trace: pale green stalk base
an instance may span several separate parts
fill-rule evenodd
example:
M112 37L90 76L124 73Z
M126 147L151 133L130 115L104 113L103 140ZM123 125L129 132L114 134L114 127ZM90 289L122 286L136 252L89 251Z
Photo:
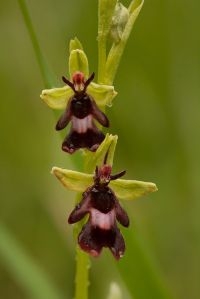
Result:
M87 299L88 297L89 276L90 260L89 255L82 251L77 244L76 253L76 264L77 266L76 271L75 284L76 282L75 299Z

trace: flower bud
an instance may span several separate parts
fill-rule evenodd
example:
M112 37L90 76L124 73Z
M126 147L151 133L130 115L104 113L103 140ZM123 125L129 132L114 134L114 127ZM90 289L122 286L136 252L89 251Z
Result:
M124 29L128 20L129 16L129 14L128 9L119 2L116 5L113 17L112 18L112 22L110 32L111 37L114 43L119 43L122 37Z

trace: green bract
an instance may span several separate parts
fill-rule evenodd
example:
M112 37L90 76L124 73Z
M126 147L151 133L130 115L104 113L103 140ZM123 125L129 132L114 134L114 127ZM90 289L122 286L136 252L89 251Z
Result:
M106 61L105 72L106 78L105 82L110 85L113 81L120 61L122 55L127 41L132 30L134 24L144 3L144 0L133 0L126 11L125 7L121 6L121 9L119 9L117 14L117 9L115 10L115 14L113 15L114 21L114 23L111 28L111 35L114 40L113 44L110 50ZM127 15L128 13L128 19L127 17L126 13ZM113 26L114 24L114 29L113 30ZM116 4L119 5L120 3Z
M106 134L104 141L102 142L98 148L95 153L89 152L87 152L87 155L85 161L85 169L92 172L95 168L97 166L102 166L100 165L104 164L104 159L107 154L107 156L106 163L112 166L113 164L114 155L118 137L117 135Z
M99 20L98 29L98 38L107 37L109 33L111 24L112 23L112 19L117 1L118 0L100 0L98 6L99 4L99 10L98 8L99 13L98 20Z
M112 18L112 22L110 32L113 42L117 43L121 40L124 29L129 17L129 13L128 9L119 2L117 2L114 14Z

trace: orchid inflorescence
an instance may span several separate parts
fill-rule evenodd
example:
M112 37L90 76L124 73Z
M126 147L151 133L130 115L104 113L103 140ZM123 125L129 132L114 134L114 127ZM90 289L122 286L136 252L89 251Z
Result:
M116 222L118 222L125 227L129 227L129 217L119 202L118 198L125 199L134 199L157 190L156 185L152 183L132 180L125 180L120 178L125 174L125 170L116 174L112 174L112 167L117 139L117 135L105 134L101 130L100 125L107 128L109 127L109 121L104 111L106 106L111 106L112 101L117 94L112 85L100 84L94 83L94 72L90 76L87 57L80 42L76 38L70 42L69 70L70 78L61 77L65 84L63 87L43 90L41 96L45 103L51 108L64 110L56 125L56 130L62 130L71 122L71 127L67 135L62 144L62 150L67 153L72 154L79 150L84 153L86 173L55 167L52 168L52 172L67 189L82 193L81 198L71 213L68 218L68 223L73 224L79 222L84 218L84 224L80 227L78 235L78 243L81 249L93 256L97 257L101 252L103 247L108 247L113 255L117 260L122 257L125 251L125 241ZM121 13L120 26L116 27L117 19L113 17L113 25L110 33L115 41L115 45L117 45L128 25L128 12L122 7L118 5L116 10ZM135 22L130 16L130 22Z

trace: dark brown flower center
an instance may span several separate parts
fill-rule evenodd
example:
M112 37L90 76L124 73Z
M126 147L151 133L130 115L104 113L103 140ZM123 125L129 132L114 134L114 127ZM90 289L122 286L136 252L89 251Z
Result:
M89 115L92 111L92 108L91 101L88 95L86 93L85 95L81 95L80 97L77 95L74 96L71 103L71 114L80 119L84 118Z
M111 211L114 207L115 203L115 199L113 195L113 194L109 188L102 188L102 189L94 187L91 191L91 206L96 209L105 214Z

